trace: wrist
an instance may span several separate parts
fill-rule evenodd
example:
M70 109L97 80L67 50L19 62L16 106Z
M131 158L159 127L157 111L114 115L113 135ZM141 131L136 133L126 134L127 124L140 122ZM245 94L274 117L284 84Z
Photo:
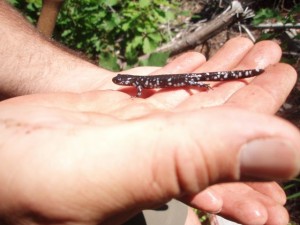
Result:
M0 66L0 94L8 96L14 96L34 93L63 91L70 92L82 92L101 88L101 83L112 73L100 68L77 56L71 52L56 44L39 34L36 29L27 23L18 12L14 10L4 1L0 1L0 17L1 23L0 30L3 35L0 35Z
M51 63L40 69L42 75L35 78L36 82L35 83L29 82L27 83L27 87L25 91L29 91L29 93L57 92L73 92L77 93L100 89L109 77L109 80L113 73L109 71L99 67L93 64L70 53L60 50L61 51L58 55L58 52L53 53L53 59Z

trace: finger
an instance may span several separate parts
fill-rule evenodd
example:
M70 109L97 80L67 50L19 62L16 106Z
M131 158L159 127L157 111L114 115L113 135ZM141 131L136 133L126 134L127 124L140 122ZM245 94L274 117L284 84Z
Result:
M159 69L152 73L154 75L162 74L166 74L187 73L194 71L206 61L205 56L197 52L188 52L179 56L173 60L165 66Z
M189 208L188 211L187 219L184 225L201 225L199 218L196 214L193 209Z
M208 188L196 195L183 199L183 201L192 206L203 211L216 214L218 213L242 224L247 224L250 222L256 224L265 224L269 216L274 218L282 216L282 210L285 216L285 210L283 207L286 198L283 190L276 182L253 182L251 183L231 183L214 185ZM272 210L268 214L269 208L276 208ZM281 224L280 222L275 224Z
M160 67L148 66L149 67L143 66L141 67L136 67L120 72L120 74L125 74L142 75L147 75L156 71L160 69Z
M217 193L213 190L209 188L197 194L185 196L180 198L180 200L193 207L202 211L210 213L218 213L221 211L223 204L223 200L221 195Z
M277 118L236 109L209 109L192 113L181 113L174 118L171 114L156 115L148 122L146 127L137 127L136 131L148 130L147 137L143 136L142 141L137 143L134 152L130 155L146 159L140 166L153 169L148 178L155 179L147 182L154 183L156 187L164 187L164 189L156 188L150 191L152 196L170 193L174 197L179 197L184 194L190 196L195 195L210 185L220 182L237 180L247 177L262 179L288 179L299 173L300 157L300 135L298 130L286 122ZM139 140L139 136L127 132L123 140L128 142L128 137L134 137ZM120 136L115 134L114 139L118 143L126 143L119 140ZM137 169L135 175L140 180L144 176L139 176L141 170ZM153 162L152 166L146 166L148 161ZM122 148L126 150L126 145L122 144ZM145 154L149 156L140 156ZM145 198L145 192L142 197Z
M278 63L281 57L282 53L281 49L278 44L272 41L261 41L254 45L252 49L248 52L234 68L230 68L233 70L255 69L259 68L260 69L264 69L270 65L274 65L274 64ZM217 91L222 92L228 92L228 89L232 90L236 90L240 88L245 86L252 81L256 77L252 77L247 79L239 80L229 82L225 82L217 83L216 86Z
M259 114L249 114L243 110L217 108L205 110L194 114L184 113L178 118L180 125L185 124L192 129L186 134L201 147L201 156L211 163L208 167L210 182L215 174L220 180L221 178L217 168L221 168L229 172L231 167L231 173L226 174L231 178L243 176L247 175L252 176L268 176L276 178L276 176L287 178L298 173L300 164L297 164L299 159L299 141L295 139L299 137L299 131L288 123L279 119ZM289 143L296 143L295 147L290 149ZM192 158L198 159L197 155L191 158L191 163L195 162ZM224 154L229 148L231 153ZM233 162L233 158L235 160L240 159L240 162L237 161ZM184 136L181 128L180 134ZM285 147L289 153L286 155ZM205 128L205 130L199 130L199 128ZM195 116L202 119L193 118ZM235 167L240 163L240 167ZM214 139L218 136L218 140Z
M186 101L179 105L178 104L178 109L183 110L187 110L200 108L213 106L220 105L224 104L236 91L247 85L247 82L251 82L254 78L249 78L246 83L245 80L225 82L220 82L213 84L213 90L206 92L201 92L190 97ZM281 51L277 44L269 41L265 41L255 45L252 49L245 54L243 58L239 60L235 66L235 69L243 69L256 68L259 66L265 66L277 63L281 55ZM280 92L281 90L274 89L274 92ZM237 44L235 48L240 48ZM222 69L229 69L228 67ZM244 102L246 100L240 99ZM273 51L268 50L271 48ZM250 103L253 104L253 102Z
M209 188L212 190L223 198L224 203L221 209L218 214L233 221L243 224L265 224L268 218L268 213L266 208L261 202L257 200L257 196L255 192L248 186L241 183L229 183L227 184L215 185Z
M284 191L280 185L278 183L274 182L247 182L246 184L252 188L252 189L269 197L275 201L279 204L284 205L286 202L286 195Z
M284 102L286 98L292 89L295 83L297 78L297 74L293 67L286 64L277 64L274 66L269 66L266 70L262 75L257 77L248 85L234 93L226 102L226 105L231 106L243 108L253 111L272 114L276 112Z
M286 209L271 198L261 193L254 190L249 186L245 184L241 183L229 183L227 184L215 185L210 188L216 193L222 196L224 203L220 212L220 215L224 217L232 220L242 224L287 224L288 220L288 215Z
M230 39L229 41L225 43L223 47L211 58L205 63L195 70L195 72L206 72L215 71L230 70L236 67L250 50L252 49L253 45L253 44L249 39L241 37L237 37L237 38Z
M149 156L140 158L150 158L153 163L154 173L150 176L155 178L155 186L163 187L168 182L176 184L174 192L179 191L177 195L186 194L196 194L208 186L217 182L238 180L245 176L266 179L288 179L299 173L300 157L300 140L299 131L288 123L280 119L265 115L251 113L243 110L228 108L219 108L187 113L181 113L175 117L169 114L155 115L144 128L136 128L139 132L146 129L149 133L137 145L136 152L132 155L149 154ZM132 136L139 139L135 134L127 133L125 140ZM115 135L114 140L122 137Z

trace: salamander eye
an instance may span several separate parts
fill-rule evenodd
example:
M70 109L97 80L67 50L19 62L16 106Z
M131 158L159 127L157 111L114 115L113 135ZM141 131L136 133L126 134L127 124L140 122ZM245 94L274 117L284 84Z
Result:
M112 80L113 82L117 84L122 80L121 77L115 76L117 77L113 77Z

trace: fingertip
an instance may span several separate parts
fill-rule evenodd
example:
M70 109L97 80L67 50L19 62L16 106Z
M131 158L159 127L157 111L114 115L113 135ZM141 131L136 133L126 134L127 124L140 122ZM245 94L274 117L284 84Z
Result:
M283 207L281 205L277 205L273 207L270 207L268 210L268 219L265 224L267 225L282 224L288 224L289 222L289 214L287 210Z
M221 215L229 219L234 218L234 220L240 223L244 224L253 225L260 224L264 224L267 222L268 218L268 213L265 207L260 203L252 201L238 201L234 206L235 210L236 209L232 215L233 210L228 208L221 211L220 214Z
M206 62L206 58L205 55L199 52L193 51L188 51L190 52L186 52L180 55L178 58L180 57L181 59L181 57L184 58L198 58L199 60L204 62L205 60Z
M276 43L272 41L263 41L256 43L241 61L237 67L237 68L241 69L248 68L258 68L263 69L270 65L276 64L280 61L282 53L280 46Z
M268 66L265 71L261 76L256 77L251 84L249 88L255 88L257 93L261 92L261 96L268 100L269 108L265 108L273 113L277 111L281 105L285 102L288 95L293 88L297 80L297 73L293 67L287 64L281 63L276 63L278 64ZM260 91L254 87L261 87ZM264 100L264 105L266 102Z
M275 53L275 52L280 54L281 57L282 51L280 45L274 41L270 40L263 40L258 42L255 45L260 47L267 48L274 53Z
M289 82L291 87L292 84L292 87L295 83L297 79L297 72L295 69L295 68L288 64L284 63L276 63L278 64L268 66L265 70L266 73L272 73L272 75L275 75L282 76L283 81L287 82L288 80ZM286 76L289 76L289 79L286 79Z
M293 88L297 80L297 74L294 68L287 64L282 63L278 63L274 65L270 65L266 68L264 73L258 76L253 79L244 87L239 90L235 93L227 100L226 105L233 105L237 106L241 108L247 108L248 110L270 114L276 113L278 110L286 100L287 97ZM250 62L252 62L252 57L248 57L250 61L244 60L242 68L249 67L249 65L256 66Z
M197 68L196 72L202 72L224 70L230 70L236 67L240 61L244 58L253 47L254 44L249 40L250 39L240 37L236 37L231 39L226 42L218 52L214 55L202 66L198 69Z
M253 140L249 142L242 146L240 154L240 165L241 173L243 177L248 177L268 179L289 179L296 176L299 172L299 156L298 147L288 141L284 139L270 138L259 139Z
M248 182L250 183L246 183L256 191L261 193L268 197L269 197L277 202L278 204L283 205L286 203L286 195L283 189L278 183L274 182L263 182L265 183L259 182Z
M234 42L236 44L246 45L249 46L253 46L254 44L249 38L238 36L239 37L235 37L229 40L227 43L231 44L231 42Z
M206 212L213 213L217 213L221 211L223 205L223 201L221 196L213 191L214 190L206 189L200 193L190 198L189 203L190 204L196 208L202 210Z
M174 73L173 74L177 73L190 72L191 72L198 68L200 66L205 62L206 62L206 57L202 54L198 52L192 51L191 52L187 52L182 54L174 59L169 63L161 69L157 71L155 71L155 74Z

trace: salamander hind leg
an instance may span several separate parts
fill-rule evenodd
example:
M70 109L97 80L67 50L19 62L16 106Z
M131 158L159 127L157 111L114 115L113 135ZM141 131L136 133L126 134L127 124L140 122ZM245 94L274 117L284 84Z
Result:
M213 89L209 84L201 82L197 82L196 85L197 87L204 88L212 90Z
M196 81L198 80L190 79L192 80L188 80L187 83L189 86L194 86L202 88L211 89L212 89L210 85L202 82L200 81Z

